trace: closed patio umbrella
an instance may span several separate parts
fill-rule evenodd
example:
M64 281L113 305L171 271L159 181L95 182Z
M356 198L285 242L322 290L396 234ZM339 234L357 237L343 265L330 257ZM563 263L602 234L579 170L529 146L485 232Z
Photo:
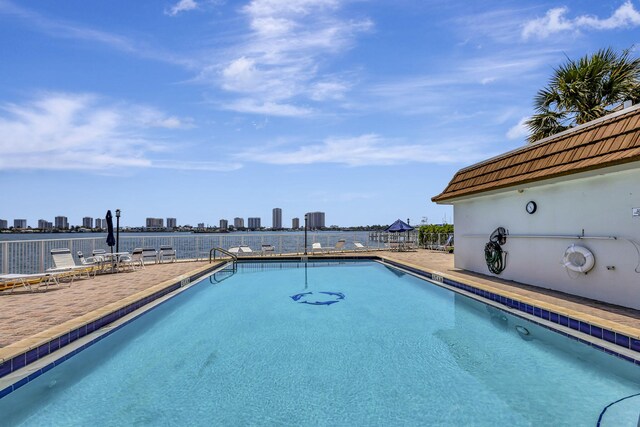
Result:
M110 210L108 210L106 214L106 218L107 226L108 233L106 241L107 245L111 247L111 253L113 253L113 247L116 243L116 241L114 235L113 223L112 214Z

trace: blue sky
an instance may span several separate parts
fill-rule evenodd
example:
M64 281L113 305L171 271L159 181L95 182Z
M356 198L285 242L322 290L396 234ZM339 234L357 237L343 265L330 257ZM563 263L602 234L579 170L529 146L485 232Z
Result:
M327 225L389 224L397 218L411 218L411 223L452 221L452 208L431 203L459 168L523 145L527 134L521 123L531 114L534 93L546 84L555 66L604 47L628 48L639 42L640 1L502 1L482 2L427 0L262 0L244 1L200 0L87 2L78 0L25 2L0 0L0 219L27 218L29 226L61 214L77 225L84 216L102 217L107 209L121 208L123 226L143 225L145 217L176 217L179 224L216 224L222 218L261 216L263 225L271 226L271 208L282 207L284 225L308 211L325 211Z

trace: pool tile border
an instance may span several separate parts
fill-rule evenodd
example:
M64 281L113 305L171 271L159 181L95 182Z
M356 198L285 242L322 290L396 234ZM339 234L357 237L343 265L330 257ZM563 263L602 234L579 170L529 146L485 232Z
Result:
M79 339L130 314L136 310L165 296L200 278L222 266L226 262L219 262L213 265L203 267L194 273L182 275L152 287L160 289L150 294L118 308L67 332L8 359L0 361L0 379L44 357L49 355L62 348L75 342ZM103 339L135 319L131 319L75 349L64 356L50 363L0 391L0 399L14 391L56 366L67 360L93 344ZM137 293L120 301L126 301L136 298ZM93 314L89 313L79 318L91 318ZM104 310L97 310L93 313L99 313ZM139 293L147 293L148 289Z
M576 336L551 327L546 324L537 322L528 318L526 320L570 338L581 342L606 353L623 359L640 366L640 340L630 336L563 314L551 311L546 308L540 307L467 284L396 261L380 257L375 257L387 264L398 267L437 283L442 283L451 287L463 290L467 292L492 301L508 308L516 310L550 322L605 341L615 346L638 353L635 357L631 357Z

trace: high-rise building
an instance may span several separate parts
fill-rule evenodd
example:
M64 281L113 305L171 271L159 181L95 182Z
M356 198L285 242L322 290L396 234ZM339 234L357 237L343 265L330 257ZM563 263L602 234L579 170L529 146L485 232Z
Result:
M325 227L325 212L310 212L306 214L307 220L307 227L310 229L319 229Z
M98 229L102 229L106 228L106 219L100 218L96 218L95 221L95 228Z
M177 227L177 219L175 218L167 218L166 221L166 227L170 229L178 228Z
M149 228L163 228L164 226L164 222L163 218L146 218L146 227Z
M92 229L93 227L93 218L89 217L83 217L82 222L84 228L87 228Z
M198 223L197 226L197 228L202 229L206 228L205 227L205 223Z
M7 229L8 227L8 221L6 220L0 219L0 229Z
M21 229L27 228L27 220L25 219L14 219L14 228L18 228Z
M272 229L277 230L283 229L282 228L282 209L280 208L274 208L272 211Z
M38 229L43 230L49 230L53 228L53 223L43 219L39 219L41 220L38 220Z
M219 224L219 228L222 230L227 230L228 228L228 220L224 219L220 219Z
M54 220L54 222L55 228L60 229L67 229L69 228L68 219L66 216L56 216Z
M248 228L253 230L260 229L261 227L261 218L257 217L249 217L248 220Z
M300 227L300 221L298 217L292 219L292 229L299 229Z
M243 228L244 228L244 219L239 217L235 217L237 218L234 218L234 226L236 229Z

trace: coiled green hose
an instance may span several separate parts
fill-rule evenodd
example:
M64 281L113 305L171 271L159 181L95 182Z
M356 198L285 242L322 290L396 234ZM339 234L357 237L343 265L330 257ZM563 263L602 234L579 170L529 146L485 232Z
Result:
M487 264L489 271L495 274L500 274L504 270L505 266L503 255L503 252L500 245L496 242L490 241L485 246L485 260Z

